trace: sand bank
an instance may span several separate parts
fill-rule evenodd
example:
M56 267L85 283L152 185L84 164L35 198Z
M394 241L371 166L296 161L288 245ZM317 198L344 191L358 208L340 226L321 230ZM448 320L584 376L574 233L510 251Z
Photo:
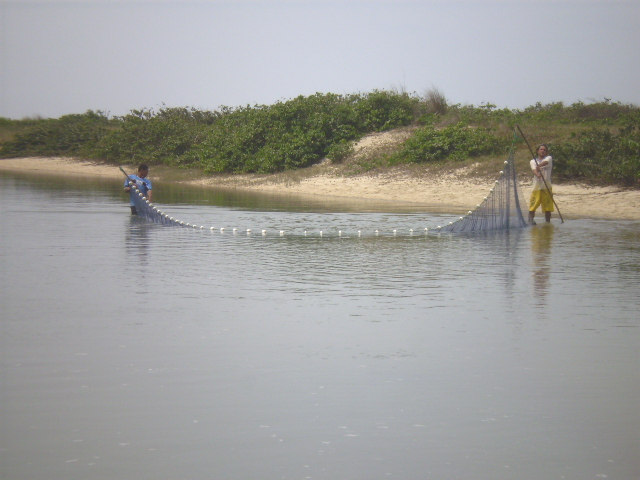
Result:
M458 175L454 172L438 176L430 175L415 175L415 172L400 171L352 176L339 175L329 167L316 166L300 174L200 176L196 178L178 180L182 183L214 188L228 188L293 195L332 198L348 201L372 200L394 204L398 206L418 205L440 211L449 210L453 213L467 211L479 203L491 187L491 183L483 179L470 181L466 175ZM564 219L584 217L627 220L640 220L640 190L630 190L613 187L594 187L570 184L554 184L554 195ZM110 178L122 178L122 174L115 166L88 161L55 157L51 158L30 158L0 159L0 170L47 175L86 176ZM158 176L168 182L170 172L165 168L152 168L150 177ZM526 182L521 185L527 199L531 186ZM134 172L134 166L128 166L128 171Z

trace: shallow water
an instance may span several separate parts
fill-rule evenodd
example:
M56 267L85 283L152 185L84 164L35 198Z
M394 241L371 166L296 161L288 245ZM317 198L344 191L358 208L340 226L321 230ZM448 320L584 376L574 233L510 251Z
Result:
M512 232L471 236L424 236L423 229L449 220L453 215L384 211L370 204L360 213L330 205L279 198L178 190L155 197L167 212L187 222L217 227L215 231L161 227L131 217L117 184L4 176L0 176L1 379L0 479L375 479L537 479L640 478L640 390L639 347L640 223L579 219Z

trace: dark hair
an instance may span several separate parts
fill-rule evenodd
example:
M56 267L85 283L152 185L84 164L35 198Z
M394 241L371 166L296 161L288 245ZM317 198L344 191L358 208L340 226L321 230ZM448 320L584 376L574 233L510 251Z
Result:
M544 143L540 144L539 144L536 149L536 153L540 148L541 147L545 147L547 150L548 152L549 148L548 145Z
M148 171L149 169L149 167L145 164L140 164L138 167L138 171Z

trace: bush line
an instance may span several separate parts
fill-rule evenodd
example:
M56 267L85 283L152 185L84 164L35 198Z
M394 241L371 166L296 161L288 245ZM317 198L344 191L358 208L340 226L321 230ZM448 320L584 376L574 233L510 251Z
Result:
M608 100L591 104L577 103L567 106L560 102L545 105L538 103L522 110L500 109L490 103L478 106L448 105L440 91L431 90L423 97L412 94L376 90L368 93L343 95L318 93L268 105L258 105L205 111L184 107L164 107L156 112L151 109L133 110L121 117L111 117L100 111L66 115L56 119L35 119L13 120L0 117L0 157L39 156L68 156L99 160L111 163L144 163L199 168L208 173L272 173L308 167L328 157L336 164L350 158L355 141L370 133L411 126L415 129L405 142L375 162L379 167L403 163L457 162L481 156L502 155L510 145L512 128L519 123L534 139L543 138L549 143L556 162L555 173L560 180L577 180L589 183L640 186L640 111L638 107Z

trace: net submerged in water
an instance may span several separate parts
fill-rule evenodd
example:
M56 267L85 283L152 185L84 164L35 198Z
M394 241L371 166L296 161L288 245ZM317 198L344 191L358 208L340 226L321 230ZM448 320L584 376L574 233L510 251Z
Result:
M504 167L495 183L483 201L465 215L444 225L429 227L424 229L425 234L456 233L467 233L514 229L527 227L527 223L523 216L521 207L523 203L518 186L514 162L513 147L508 158L504 163ZM138 215L153 223L165 225L203 229L208 227L187 223L166 214L146 199L140 190L134 185L133 201Z
M135 184L130 187L134 190L132 197L137 215L151 222L163 225L183 227L190 227L197 228L196 225L192 225L190 224L170 216L158 208L147 199L145 197Z

